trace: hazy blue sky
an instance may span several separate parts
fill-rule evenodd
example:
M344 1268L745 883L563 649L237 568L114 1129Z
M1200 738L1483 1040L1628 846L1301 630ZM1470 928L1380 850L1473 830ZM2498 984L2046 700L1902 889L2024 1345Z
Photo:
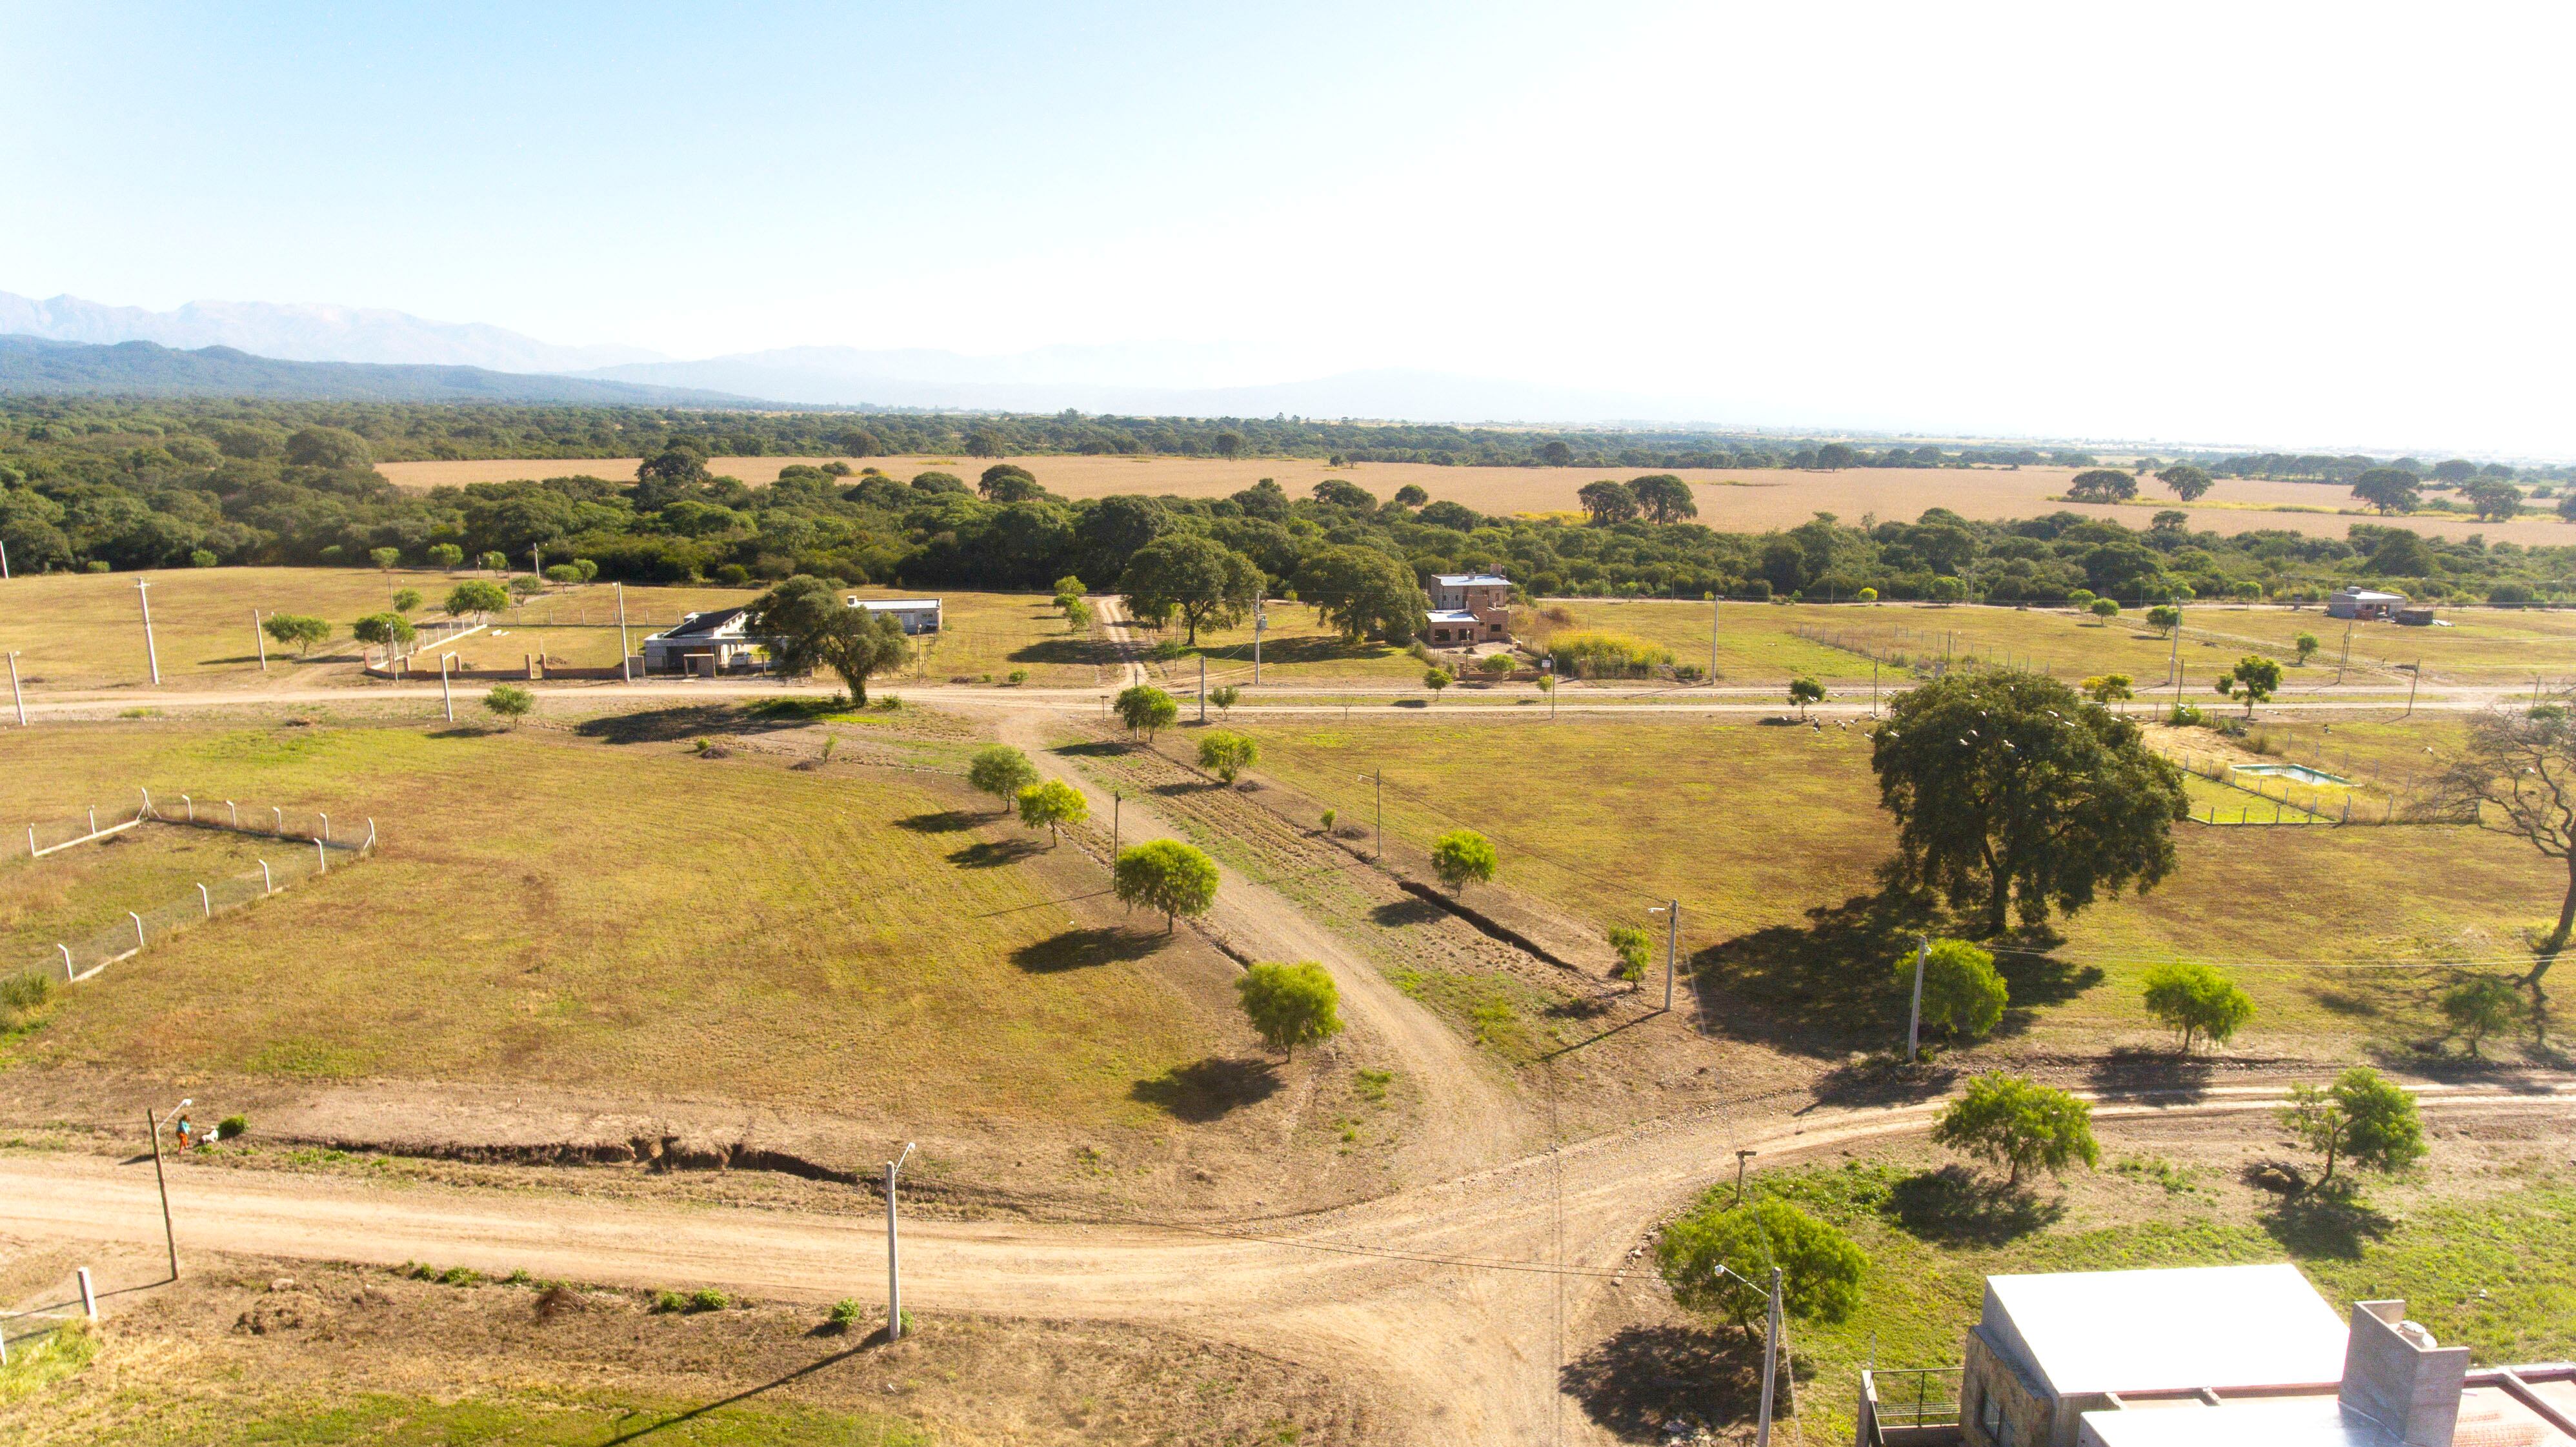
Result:
M165 308L194 298L344 302L693 355L804 343L1005 351L1055 343L1227 342L1239 360L1195 381L1264 381L1364 366L1412 365L1687 397L1724 420L2576 452L2570 217L2566 7L1374 5L8 7L0 10L1 289Z

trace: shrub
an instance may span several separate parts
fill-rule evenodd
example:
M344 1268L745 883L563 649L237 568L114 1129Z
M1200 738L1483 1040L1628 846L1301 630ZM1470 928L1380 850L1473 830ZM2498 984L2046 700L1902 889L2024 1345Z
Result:
M2121 611L2121 605L2115 600L2107 598L2097 598L2089 606L2089 611L2105 625L2118 616Z
M702 1288L690 1294L686 1308L692 1312L721 1311L730 1305L730 1300L724 1292L713 1288Z
M217 566L221 559L214 553L203 548L190 551L188 558L190 565L197 568L209 568Z
M1618 978L1633 982L1642 980L1650 958L1651 940L1646 931L1633 926L1619 925L1610 927L1606 933L1607 941L1619 958Z
M399 563L400 553L398 549L390 547L380 547L370 550L368 555L372 563L380 569L391 569Z
M1201 915L1212 905L1219 882L1215 865L1201 850L1175 840L1158 840L1124 849L1118 854L1113 869L1113 888L1117 898L1130 907L1141 905L1166 913L1168 934L1181 914Z
M2017 1186L2025 1169L2043 1168L2060 1175L2068 1164L2079 1161L2089 1167L2098 1162L2098 1147L2090 1130L2090 1105L2067 1092L2013 1076L1993 1072L1973 1079L1964 1095L1944 1111L1932 1132L1935 1142L2009 1168L2009 1184Z
M1149 741L1160 728L1171 725L1178 717L1177 703L1168 693L1149 685L1133 685L1124 690L1116 697L1115 708L1126 728L1132 733L1143 733Z
M2145 977L2145 1005L2152 1016L2180 1033L2183 1051L2190 1051L2195 1034L2205 1036L2214 1043L2225 1043L2254 1013L2253 1003L2243 990L2216 969L2200 963L2171 963L2153 967Z
M1258 760L1258 742L1251 737L1218 729L1201 736L1198 753L1200 767L1216 775L1227 784L1234 784L1242 771L1253 766Z
M1061 827L1082 823L1088 818L1088 799L1078 790L1059 779L1024 787L1017 796L1019 812L1022 822L1029 828L1046 827L1050 834L1050 847L1059 841Z
M2339 1160L2348 1159L2357 1165L2391 1173L2410 1167L2425 1154L2419 1113L2413 1096L2368 1067L2355 1066L2344 1071L2330 1088L2306 1084L2294 1086L2289 1103L2280 1110L2279 1121L2311 1150L2324 1157L2325 1169L2319 1183L2332 1180Z
M1462 892L1467 882L1489 883L1497 870L1497 854L1490 840L1476 831L1461 829L1439 835L1432 848L1432 860L1435 871L1453 890Z
M685 1311L688 1305L687 1299L676 1291L662 1290L654 1295L651 1309L658 1313L677 1313Z
M1642 677L1650 674L1654 667L1673 662L1671 651L1625 634L1602 631L1559 633L1546 644L1556 673L1579 676L1586 673L1598 677Z
M1422 678L1423 686L1432 692L1435 698L1455 681L1452 676L1446 669L1436 667L1426 670Z
M524 600L536 596L544 591L545 585L541 579L528 575L519 575L511 579L507 586L509 592Z
M864 1318L864 1309L856 1298L842 1298L834 1304L829 1313L827 1321L828 1329L837 1334L844 1334L860 1324Z
M1233 685L1226 685L1210 690L1207 698L1218 707L1221 713L1230 713L1231 708L1239 702L1241 697L1241 689Z
M2193 705L2177 703L2172 707L2165 722L2172 727L2207 727L2207 717L2201 709Z
M2491 976L2470 980L2446 992L2439 1004L2454 1033L2465 1035L2470 1057L2479 1058L2482 1041L2489 1034L2513 1028L2529 1014L2529 1005L2511 981Z
M1999 1023L2008 1003L2008 991L1988 952L1966 941L1946 939L1932 943L1923 956L1922 1022L1967 1039L1983 1038ZM1896 974L1901 986L1911 991L1916 960L1911 951L1898 961Z
M438 1283L458 1287L470 1287L479 1284L482 1278L479 1272L463 1266L450 1267L437 1276Z
M309 653L312 648L330 639L336 630L325 620L308 616L279 613L271 615L261 621L261 630L280 644L294 647L299 656Z
M1007 681L1011 685L1016 686L1024 684L1030 676L1027 669L1013 669L1006 675Z
M501 611L509 606L509 596L500 586L485 580L472 580L455 585L449 592L443 606L443 611L453 618L468 614Z
M1320 964L1310 961L1293 964L1257 963L1236 981L1240 1003L1256 1034L1270 1047L1292 1057L1296 1045L1316 1043L1344 1029L1337 1012L1338 989L1330 975Z
M0 1035L10 1034L27 1028L39 1021L49 1010L58 989L49 975L32 971L15 975L0 981Z
M488 711L505 720L513 722L532 710L534 699L529 690L512 684L500 684L491 689L484 697L483 704Z
M216 1138L220 1140L231 1140L246 1135L249 1127L246 1116L238 1114L225 1117L217 1125Z

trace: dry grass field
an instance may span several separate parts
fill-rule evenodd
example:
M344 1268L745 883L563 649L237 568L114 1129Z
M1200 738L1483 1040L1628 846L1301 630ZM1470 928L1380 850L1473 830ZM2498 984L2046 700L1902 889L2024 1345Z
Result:
M1863 1039L1900 1009L1891 971L1917 924L1868 905L1892 834L1878 805L1862 730L1529 721L1545 738L1433 721L1259 728L1263 770L1366 827L1372 803L1358 773L1384 768L1388 834L1419 847L1447 828L1474 827L1497 841L1504 882L1596 924L1656 925L1645 908L1671 896L1684 901L1684 949L1702 962L1714 1012L1758 1031L1822 1029L1844 1041ZM2405 1042L2440 1033L2429 1004L2457 961L2509 958L2524 928L2553 916L2564 879L2527 847L2488 834L2442 826L2251 829L2177 825L2178 872L2152 894L2122 896L2060 923L2064 940L2044 953L2003 959L2021 1003L2006 1032L2035 1046L2151 1045L2159 1038L2139 1005L2139 974L2161 959L2209 959L2235 970L2263 1012L2240 1042L2245 1049L2347 1054L2360 1039Z
M1937 506L1980 520L2026 517L2062 510L2115 519L2142 529L2154 510L2171 504L2151 480L2144 490L2145 507L2057 503L2075 470L2051 466L2015 469L1850 469L1836 472L1686 468L1679 474L1695 484L1701 522L1726 531L1753 531L1794 526L1825 510L1853 523L1872 513L1881 519L1911 519ZM1267 476L1298 496L1329 475L1349 479L1383 499L1408 483L1481 512L1503 514L1573 511L1579 487L1602 476L1625 477L1653 468L1440 467L1431 464L1369 463L1331 469L1318 459L1082 456L1035 456L1007 459L1028 468L1053 492L1076 499L1123 493L1225 497ZM2335 511L2354 505L2346 489L2326 485L2228 479L2207 501L2272 506L2200 506L2190 509L2193 527L2228 534L2270 527L2341 539L2360 518ZM378 466L397 485L414 488L585 473L622 480L632 477L638 459L410 461ZM2426 535L2555 544L2576 540L2576 531L2546 515L2490 524L2463 517L2421 516L2405 524ZM972 479L990 459L903 457L840 460L906 477L931 467ZM829 462L821 457L711 458L711 470L756 484L773 481L784 465Z
M14 1047L21 1065L303 1080L461 1080L608 1092L638 1100L722 1100L884 1114L928 1125L1000 1118L1096 1127L1160 1119L1137 1084L1239 1044L1222 962L1189 944L1122 935L1067 899L1098 888L1066 850L1060 866L938 774L848 767L802 772L756 758L706 758L653 739L661 714L604 718L587 729L425 733L414 728L280 728L146 722L9 731L0 737L0 818L50 817L133 787L304 802L380 821L384 840L373 859L200 926L68 993L51 1023ZM113 910L129 893L165 891L196 865L147 846L0 864L12 940L65 911Z

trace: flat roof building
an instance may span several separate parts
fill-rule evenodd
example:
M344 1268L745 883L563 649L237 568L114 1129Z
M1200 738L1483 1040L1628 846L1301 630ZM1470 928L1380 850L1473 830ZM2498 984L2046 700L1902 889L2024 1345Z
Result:
M941 632L943 620L942 600L937 598L901 599L863 599L851 594L845 600L850 606L862 608L871 612L891 614L897 618L907 636Z

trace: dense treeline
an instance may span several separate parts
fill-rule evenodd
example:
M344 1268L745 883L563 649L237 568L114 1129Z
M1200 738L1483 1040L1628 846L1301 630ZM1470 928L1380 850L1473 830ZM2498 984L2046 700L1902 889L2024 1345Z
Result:
M2356 523L2343 540L2279 531L2195 533L2184 511L2158 512L2145 530L2065 512L2012 522L1973 522L1937 509L1911 521L1817 519L1785 532L1725 533L1697 524L1690 488L1667 475L1604 479L1583 489L1587 519L1487 517L1409 486L1387 499L1335 478L1298 497L1266 483L1217 500L1124 496L1075 502L1049 495L1041 477L1011 466L891 476L866 466L792 467L764 488L710 472L707 456L743 439L701 436L709 416L676 413L634 477L566 476L404 493L373 470L379 441L326 419L460 435L473 409L258 406L185 412L87 403L53 416L0 408L0 536L18 570L267 563L364 565L382 549L411 564L499 552L515 564L585 558L609 578L748 581L802 573L915 587L1045 588L1070 573L1097 589L1120 586L1137 555L1159 539L1211 539L1221 550L1163 547L1151 559L1186 597L1190 568L1240 579L1246 559L1266 586L1342 595L1383 585L1386 562L1413 572L1501 570L1534 594L1786 596L2060 600L2079 590L2132 602L2194 597L2313 597L2341 582L2364 578L2422 597L2521 601L2556 595L2576 569L2576 548L2431 539L2399 527ZM511 425L620 426L648 414L532 409ZM831 416L825 425L948 426L947 419ZM612 434L618 448L637 444L641 431Z

